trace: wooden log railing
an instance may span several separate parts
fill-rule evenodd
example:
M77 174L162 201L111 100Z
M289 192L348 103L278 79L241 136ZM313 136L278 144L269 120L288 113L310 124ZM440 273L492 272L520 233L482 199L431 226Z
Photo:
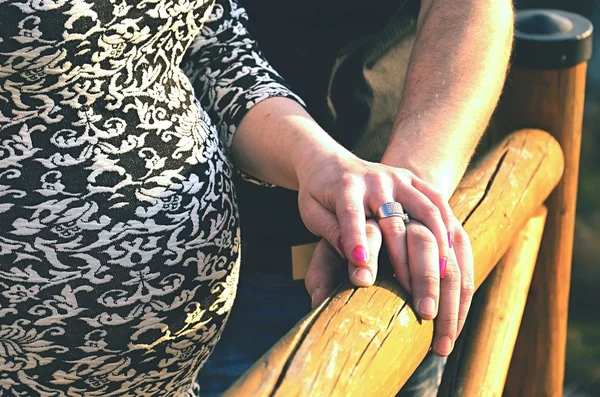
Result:
M526 319L520 329L504 392L505 396L536 396L559 397L563 395L564 372L566 355L567 321L573 242L586 77L587 61L591 55L593 26L589 20L576 14L560 11L529 10L520 13L517 23L517 40L513 66L506 85L499 111L506 131L519 128L541 128L551 133L561 145L565 158L565 171L562 179L547 201L548 215L538 258L530 288L524 315Z
M577 15L561 12L525 12L519 15L514 63L496 118L502 131L526 128L510 134L465 176L451 200L453 211L470 236L475 260L475 282L477 289L499 261L504 257L474 304L471 322L458 343L446 369L441 389L442 395L487 396L561 396L564 371L566 326L586 65L591 53L591 23ZM355 288L346 282L327 300L303 319L225 393L229 396L381 396L394 395L408 379L429 350L433 335L433 322L420 320L407 302L409 297L392 277L381 277L372 288Z
M513 352L526 303L527 295L532 278L541 241L547 214L547 207L541 207L538 211L526 224L502 259L486 280L473 303L466 328L457 344L460 348L460 354L453 354L449 359L440 389L440 396L502 396Z
M394 278L383 278L370 288L355 288L345 283L337 293L301 321L227 391L228 396L288 396L337 395L378 396L393 395L406 381L428 351L433 337L433 322L420 320L407 302L408 297ZM563 172L563 154L557 141L546 132L528 129L519 131L509 136L463 179L451 201L452 208L470 237L475 261L475 285L479 286L510 245L525 223L539 208L558 182Z

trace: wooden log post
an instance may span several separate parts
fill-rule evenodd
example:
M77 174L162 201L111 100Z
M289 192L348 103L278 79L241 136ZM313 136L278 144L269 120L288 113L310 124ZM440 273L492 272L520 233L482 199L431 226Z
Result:
M429 349L433 335L433 322L420 320L407 302L408 297L394 278L381 278L370 288L355 288L346 283L330 298L301 321L225 393L229 396L386 396L395 394L414 371ZM465 176L451 200L451 204L458 219L462 221L472 243L475 262L475 285L479 286L505 252L525 223L542 204L561 177L563 169L563 158L560 146L548 133L538 130L522 130L508 137Z
M478 293L471 309L470 320L461 337L461 354L452 354L447 365L449 370L445 372L440 395L447 396L502 396L506 378L525 306L529 288L533 274L545 224L547 209L543 206L526 224L509 249L487 279Z
M500 119L508 124L504 127L508 131L518 128L540 128L548 131L560 142L565 158L565 171L562 179L547 201L548 215L544 236L508 378L506 388L507 396L561 396L563 388L568 306L579 163L586 74L586 62L591 55L592 23L584 17L568 12L549 10L527 10L519 13L517 18L516 43L513 68L510 74L502 100Z

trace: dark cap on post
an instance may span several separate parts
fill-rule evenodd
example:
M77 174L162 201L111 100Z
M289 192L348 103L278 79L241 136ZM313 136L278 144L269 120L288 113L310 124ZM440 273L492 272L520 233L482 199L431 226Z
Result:
M515 34L516 39L513 60L514 66L523 68L540 69L558 69L570 67L586 61L592 56L592 37L593 25L588 19L578 14L559 10L534 9L519 11L517 14Z

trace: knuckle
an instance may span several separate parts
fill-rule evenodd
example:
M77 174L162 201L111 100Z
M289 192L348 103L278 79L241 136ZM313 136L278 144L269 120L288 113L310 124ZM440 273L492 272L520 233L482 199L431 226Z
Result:
M472 280L466 281L464 279L461 288L461 293L462 299L466 299L471 300L475 292L475 289L474 284Z
M414 178L414 174L410 171L406 169L394 169L391 177L393 181L394 186L402 188L412 187L412 182Z
M338 181L338 185L335 190L348 197L354 196L357 191L364 191L365 180L356 176L352 175L345 175L340 177L340 180Z
M333 246L337 240L340 235L340 229L339 225L336 223L334 224L333 224L328 227L327 228L325 232L325 237Z
M450 283L454 285L458 288L460 287L460 283L459 282L461 279L461 275L460 270L457 266L453 266L449 264L448 264L446 268L444 279L445 281Z
M461 226L457 228L456 228L454 232L454 240L456 244L459 244L465 246L469 246L470 248L470 240L469 236L464 229L461 224L457 222L457 226Z
M402 170L402 178L406 180L412 181L414 180L418 180L421 178L418 178L414 172L408 169L404 168Z
M436 188L431 185L429 185L430 190L430 194L428 195L431 200L436 203L446 203L446 200L443 194Z
M382 183L387 181L387 177L385 175L380 172L374 170L370 170L366 173L365 178L371 182L378 183Z
M348 203L350 204L343 205L338 211L337 210L338 216L346 218L360 216L362 212L360 208L356 205L352 204Z
M403 175L397 178L396 178L394 182L394 186L395 186L397 190L398 188L406 190L408 188L412 188L412 178L409 176L405 176Z
M425 214L431 218L438 219L436 218L441 218L441 213L440 209L436 206L432 204L426 204L425 213Z
M421 224L418 224L414 222L409 222L407 230L409 231L408 236L411 241L415 241L416 240L420 241L424 245L437 245L436 239L434 235L428 228Z
M440 281L439 276L433 272L432 271L428 271L418 277L416 281L420 282L425 289L437 291L439 287Z
M338 182L339 186L344 187L348 187L353 186L356 182L356 178L350 173L343 173L340 177L339 175Z
M455 335L455 330L458 323L458 314L445 314L443 317L439 316L436 322L436 326L443 331L441 332L454 339Z
M393 217L395 218L390 218L390 221L385 223L385 230L390 237L395 238L403 238L406 234L406 227L404 223L401 219Z

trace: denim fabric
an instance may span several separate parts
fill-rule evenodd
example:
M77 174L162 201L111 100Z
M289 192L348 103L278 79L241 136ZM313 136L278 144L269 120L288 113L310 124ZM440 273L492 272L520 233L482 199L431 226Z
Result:
M201 396L206 397L219 396L230 386L256 361L303 317L310 309L310 299L304 287L303 281L281 281L264 273L258 278L242 274L237 297L221 339L209 359L199 373L198 381L201 386ZM445 361L429 353L398 395L402 397L423 397L436 396L444 367Z

